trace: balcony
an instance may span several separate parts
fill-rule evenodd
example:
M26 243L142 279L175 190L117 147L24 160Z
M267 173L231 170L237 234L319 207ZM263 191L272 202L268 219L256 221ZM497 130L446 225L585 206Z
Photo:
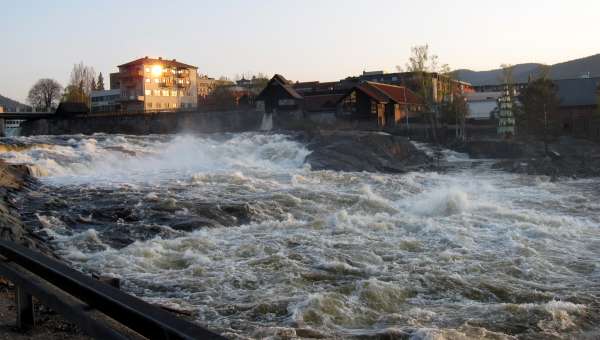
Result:
M132 95L128 96L124 95L123 97L122 95L120 101L123 102L143 102L145 98L144 96L136 96Z

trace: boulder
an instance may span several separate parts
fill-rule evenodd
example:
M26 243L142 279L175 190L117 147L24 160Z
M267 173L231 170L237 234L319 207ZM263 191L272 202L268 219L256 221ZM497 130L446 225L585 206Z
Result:
M396 136L381 132L357 131L322 131L313 135L308 142L308 147L312 152L307 156L306 161L315 170L326 170L356 172L364 171L373 172L402 173L431 165L432 160L422 151L418 149L405 137Z

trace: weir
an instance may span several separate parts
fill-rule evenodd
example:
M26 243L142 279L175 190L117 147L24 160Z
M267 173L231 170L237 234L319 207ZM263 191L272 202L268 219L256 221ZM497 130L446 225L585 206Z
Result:
M239 132L257 130L261 125L262 113L254 110L242 110L244 111L208 112L163 112L141 113L118 113L84 114L74 116L45 118L28 121L23 123L21 132L22 136L37 135L82 134L104 133L141 135L152 134L165 134L185 132L213 133L222 132Z

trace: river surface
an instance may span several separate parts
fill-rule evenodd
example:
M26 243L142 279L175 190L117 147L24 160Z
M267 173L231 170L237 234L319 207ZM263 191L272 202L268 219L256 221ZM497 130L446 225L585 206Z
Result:
M192 312L196 321L215 331L254 338L294 336L333 338L490 339L598 338L600 317L600 179L551 181L546 178L511 174L491 170L488 162L476 162L454 152L444 152L446 162L454 167L446 173L414 172L401 175L313 171L303 162L309 152L304 145L278 134L247 133L198 136L141 136L109 135L12 138L27 147L1 153L0 157L12 162L32 164L42 186L23 201L24 215L74 268L121 278L123 289L148 301Z

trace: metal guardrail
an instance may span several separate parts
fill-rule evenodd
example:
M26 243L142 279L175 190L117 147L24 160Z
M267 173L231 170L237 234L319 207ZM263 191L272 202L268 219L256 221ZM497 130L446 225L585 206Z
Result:
M223 337L200 326L179 318L168 312L81 273L56 260L9 241L0 241L0 254L4 258L0 260L0 275L8 279L16 285L17 317L18 327L29 328L34 326L32 294L42 303L76 324L87 334L100 339L123 339L130 338L127 331L121 331L124 327L148 339L224 339Z

